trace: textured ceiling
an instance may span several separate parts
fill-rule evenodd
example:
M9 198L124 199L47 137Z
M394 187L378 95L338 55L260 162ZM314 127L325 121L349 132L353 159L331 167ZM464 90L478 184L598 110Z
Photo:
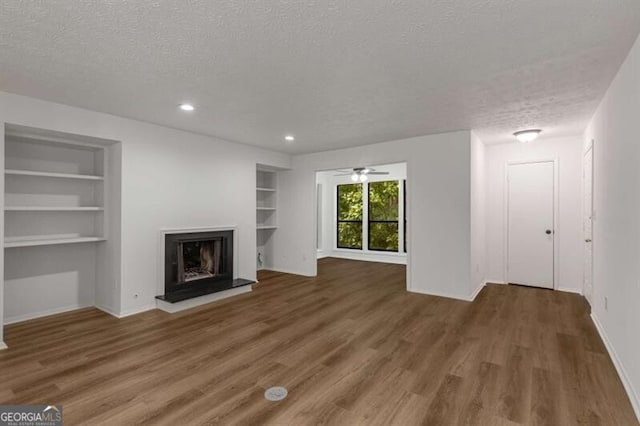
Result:
M584 128L640 30L640 1L636 0L287 0L236 0L26 1L4 0L0 4L0 90L7 91L293 153L312 152L460 129L474 129L486 143L507 142L515 129L541 127L546 137L574 134ZM189 115L175 108L179 102L191 101L198 109ZM286 133L296 134L296 143L286 144L282 138Z

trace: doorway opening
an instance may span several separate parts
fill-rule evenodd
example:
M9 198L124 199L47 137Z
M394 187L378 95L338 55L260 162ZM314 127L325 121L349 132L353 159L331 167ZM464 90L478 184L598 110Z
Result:
M366 261L406 264L408 235L407 204L407 170L406 163L380 165L360 164L356 166L316 172L316 197L317 203L316 220L317 259L332 257Z
M583 294L590 305L592 304L593 290L593 195L593 140L590 146L583 156L583 230L584 241L583 284Z

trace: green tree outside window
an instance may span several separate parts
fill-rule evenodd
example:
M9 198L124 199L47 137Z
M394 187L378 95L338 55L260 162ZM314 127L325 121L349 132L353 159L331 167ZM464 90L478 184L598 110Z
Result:
M368 246L369 250L386 251L390 251L397 252L399 247L398 225L399 213L399 185L398 181L385 181L381 182L373 182L369 183L369 197Z
M355 184L337 185L338 212L337 225L337 248L362 249L363 213L363 185L359 183Z

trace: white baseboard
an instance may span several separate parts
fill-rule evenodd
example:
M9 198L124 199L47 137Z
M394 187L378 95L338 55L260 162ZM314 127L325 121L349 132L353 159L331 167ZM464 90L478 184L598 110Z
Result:
M317 259L321 259L329 256L329 253L328 253L321 249L318 249L316 252L316 257Z
M485 280L485 284L492 284L507 285L508 283L501 280L490 279L486 279L488 280Z
M353 252L349 250L334 250L323 257L330 257L351 260L385 263L401 264L406 265L407 261L406 255L401 255L396 253L374 252L368 252L364 253L360 252Z
M2 341L0 341L0 350L8 349L8 346Z
M607 336L601 324L593 312L591 314L592 320L611 358L628 396L637 418L640 422L640 399L631 382L628 375L615 350Z
M5 319L4 324L7 325L25 321L47 316L58 314L84 308L90 307L93 305L72 305L70 306L62 307L39 312L22 315Z
M153 305L148 305L143 307L132 309L131 310L118 313L111 309L101 305L94 305L94 307L110 315L120 319L123 318L144 312L157 308L155 304Z
M235 288L211 294L198 297L175 303L170 303L157 299L156 300L156 307L161 310L170 313L174 313L193 308L199 306L242 294L247 293L252 291L252 285L247 285Z
M487 283L487 281L485 280L480 283L480 284L476 289L471 295L469 299L469 301L474 301L477 296Z
M407 289L408 292L425 295L441 297L459 300L469 302L470 301L468 296L462 296L441 292L437 292L429 291L429 292L421 290L411 289Z
M572 288L563 287L559 287L555 290L559 291L573 293L577 294L582 295L582 291L578 289Z
M485 280L480 283L480 284L474 291L470 296L462 296L441 292L431 292L433 291L428 292L420 290L411 289L407 289L408 292L447 298L465 301L469 302L473 302L477 296L489 281Z
M269 271L277 272L282 273L294 275L297 275L305 277L314 277L317 275L310 275L306 273L300 271L288 270L287 269L272 267L274 268L268 268Z
M151 310L155 309L156 305L154 303L153 305L149 305L142 307L132 309L121 312L118 318L123 318L141 313Z
M100 305L97 304L93 306L95 307L95 308L117 318L119 318L119 314L114 311L110 308Z

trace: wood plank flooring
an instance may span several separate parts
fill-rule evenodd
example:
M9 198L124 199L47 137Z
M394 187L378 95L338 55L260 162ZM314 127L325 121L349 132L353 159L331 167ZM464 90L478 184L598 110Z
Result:
M304 425L309 424L485 425L568 424L638 425L621 383L588 314L588 306L582 297L573 294L506 285L487 285L472 303L405 292L404 266L331 259L319 261L319 277L311 278L264 272L252 293L173 315L156 310L119 320L93 308L12 325L5 328L8 350L0 351L0 404L63 404L64 424L242 424ZM264 389L276 385L288 387L289 397L282 402L268 402L263 398Z

